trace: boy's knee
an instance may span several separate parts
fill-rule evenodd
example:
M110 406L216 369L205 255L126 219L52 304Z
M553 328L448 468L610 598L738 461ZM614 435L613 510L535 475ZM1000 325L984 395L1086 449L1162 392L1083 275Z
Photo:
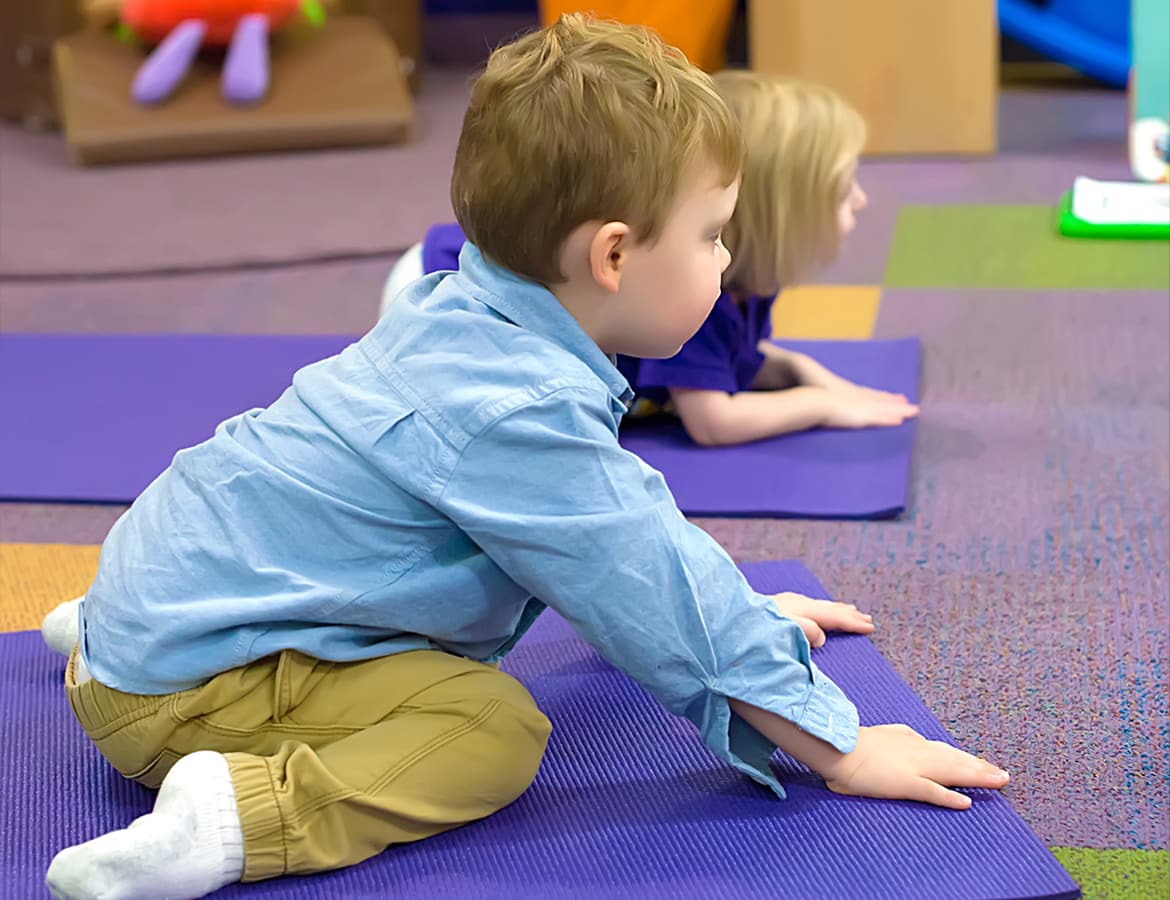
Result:
M522 684L504 673L499 673L495 701L489 715L482 724L482 731L492 745L491 755L496 757L494 768L499 779L497 786L506 803L518 798L531 784L535 778L544 755L552 728L551 723Z
M498 730L505 753L499 770L501 782L497 789L511 802L525 792L535 779L545 752L552 727L550 721L533 702L526 707L502 703L493 716L494 728Z
M534 758L534 766L538 764L544 753L552 730L552 723L529 696L525 704L507 704L507 715L513 717L515 723L514 727L519 729L530 738L533 751L530 755Z
M552 729L551 722L540 709L524 685L507 673L499 672L496 678L499 691L500 708L499 713L502 722L507 727L529 737L537 753L537 763L543 754Z

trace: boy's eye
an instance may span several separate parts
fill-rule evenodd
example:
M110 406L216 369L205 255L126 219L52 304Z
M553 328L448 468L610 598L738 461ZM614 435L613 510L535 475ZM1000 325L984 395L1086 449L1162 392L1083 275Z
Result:
M709 239L712 243L720 243L722 235L721 231L710 236Z

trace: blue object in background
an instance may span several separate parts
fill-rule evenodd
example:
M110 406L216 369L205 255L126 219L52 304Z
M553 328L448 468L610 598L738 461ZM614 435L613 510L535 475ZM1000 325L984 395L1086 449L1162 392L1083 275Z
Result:
M1126 86L1131 62L1130 23L1130 0L998 0L998 13L1001 32L1052 59L1067 64L1088 76L1117 87Z
M1133 63L1130 87L1130 108L1133 118L1129 134L1130 168L1139 180L1154 182L1170 180L1170 0L1132 0L1133 28Z
M1170 119L1170 2L1166 0L1133 0L1133 63L1134 73L1133 110L1135 119L1149 118Z

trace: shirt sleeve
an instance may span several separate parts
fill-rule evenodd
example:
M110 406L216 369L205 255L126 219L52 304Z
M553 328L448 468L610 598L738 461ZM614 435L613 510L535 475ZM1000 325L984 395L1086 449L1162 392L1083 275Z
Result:
M465 446L438 500L439 509L470 536L514 581L562 615L603 657L639 682L671 712L691 720L717 756L784 796L767 760L775 747L731 712L728 701L731 697L773 712L846 753L855 745L859 723L855 708L811 660L809 644L798 625L779 614L770 598L755 594L735 564L713 539L682 517L660 474L618 446L614 414L585 388L563 388L499 417Z

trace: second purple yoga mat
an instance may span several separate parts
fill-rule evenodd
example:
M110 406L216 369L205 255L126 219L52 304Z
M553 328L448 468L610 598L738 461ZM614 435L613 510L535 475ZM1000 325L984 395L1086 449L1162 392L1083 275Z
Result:
M663 418L642 422L630 422L623 429L621 443L663 474L682 512L694 516L837 518L883 518L898 515L905 508L916 425L912 420L898 427L855 430L814 430L731 447L703 447L691 441L675 418ZM902 393L914 401L918 400L921 346L916 337L890 340L850 341L782 341L782 345L808 354L841 376L867 386Z

